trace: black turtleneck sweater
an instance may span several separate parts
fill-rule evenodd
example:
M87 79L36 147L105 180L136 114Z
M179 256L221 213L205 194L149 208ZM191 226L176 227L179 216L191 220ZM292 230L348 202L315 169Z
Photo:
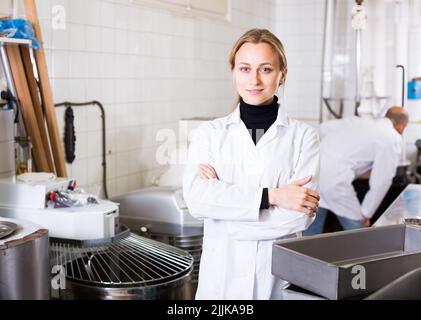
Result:
M277 117L278 113L278 99L275 95L273 102L269 105L265 105L257 106L248 104L240 97L240 116L250 133L253 141L256 145L260 139L263 135L275 121ZM269 209L268 188L264 188L263 190L261 202L260 209Z

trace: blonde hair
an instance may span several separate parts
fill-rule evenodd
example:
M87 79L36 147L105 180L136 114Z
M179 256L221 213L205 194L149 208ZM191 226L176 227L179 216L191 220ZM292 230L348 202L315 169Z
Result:
M248 31L241 36L234 45L229 55L229 59L228 60L232 71L235 66L235 57L237 53L243 44L248 43L258 44L259 43L266 43L270 45L274 50L278 58L280 69L282 73L282 77L279 85L283 85L285 83L287 72L287 60L284 48L281 42L273 33L266 29L261 29L255 28ZM239 103L239 96L238 101Z

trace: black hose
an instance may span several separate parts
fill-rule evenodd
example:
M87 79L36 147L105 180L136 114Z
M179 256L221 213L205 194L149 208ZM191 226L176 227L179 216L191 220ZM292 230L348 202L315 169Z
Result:
M9 89L6 90L8 91L2 91L1 94L1 99L3 100L7 100L8 102L12 102L15 104L16 108L16 113L14 121L14 123L18 123L19 122L19 118L20 108L21 108L19 100L15 97Z
M75 150L76 140L74 122L74 115L72 107L68 106L66 109L65 114L65 121L64 136L66 161L71 164L74 161L75 157Z
M86 102L82 103L66 102L55 104L55 107L79 107L84 106L95 105L99 107L101 112L102 124L102 155L103 177L103 183L104 195L107 200L109 198L108 194L107 185L107 173L106 168L107 170L106 157L106 132L105 111L103 106L99 101L93 100L95 101Z
M337 119L338 119L342 118L343 114L343 101L341 98L340 103L340 107L339 114L336 113L331 107L329 101L331 100L328 98L323 98L323 100L325 103L327 108L332 115Z
M361 101L356 101L355 104L354 116L359 116L358 111L359 106L360 108L361 102Z

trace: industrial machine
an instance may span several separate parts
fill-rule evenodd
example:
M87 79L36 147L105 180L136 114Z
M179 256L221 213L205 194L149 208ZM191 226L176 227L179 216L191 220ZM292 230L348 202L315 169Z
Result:
M134 233L177 247L190 253L194 259L194 264L191 281L191 290L194 294L197 288L200 259L202 250L203 232L203 221L193 218L190 214L182 196L182 191L181 187L163 186L140 189L111 199L120 204L120 214L119 221L128 226Z
M45 228L49 230L49 236L53 238L62 238L86 240L113 236L115 232L116 219L118 215L118 205L109 201L105 201L99 200L98 204L93 205L59 208L46 208L46 194L53 191L61 191L66 190L72 180L65 178L52 178L49 175L47 180L41 181L24 182L13 176L9 178L0 179L0 216L30 221L41 225ZM35 177L43 174L34 174Z
M193 257L185 251L133 234L125 226L119 226L117 236L90 241L73 241L69 239L54 239L51 244L51 267L66 276L64 283L58 283L52 292L52 296L62 299L140 300L181 300L193 298L189 285L193 262Z
M0 281L8 275L7 281L1 281L2 285L10 282L17 286L22 285L21 281L25 280L24 293L32 283L26 280L31 273L28 268L33 269L35 273L41 267L44 271L44 278L38 276L38 280L47 279L40 297L45 299L49 297L49 282L51 274L51 297L58 299L193 299L190 287L190 277L193 267L193 257L183 250L131 233L127 227L118 223L118 204L98 199L97 203L92 203L62 208L46 207L46 194L66 189L71 180L57 178L40 181L23 182L16 178L0 179L0 216L36 223L47 229L50 235L50 251L48 260L48 239L46 229L40 236L45 234L44 238L33 244L29 249L24 246L6 246L4 251L13 259L7 258L7 254L0 256ZM37 295L15 294L16 298L38 298ZM39 241L45 245L45 252L41 251ZM30 244L35 236L24 240ZM4 249L0 241L0 250ZM14 270L10 275L6 271ZM10 254L12 250L17 253Z

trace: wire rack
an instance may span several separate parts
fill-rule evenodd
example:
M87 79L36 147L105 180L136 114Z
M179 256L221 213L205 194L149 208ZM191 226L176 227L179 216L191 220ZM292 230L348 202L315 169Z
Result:
M84 247L75 243L57 242L51 242L51 264L64 267L67 279L78 282L103 287L137 287L148 286L166 283L190 273L193 267L193 257L187 252L168 245L130 233L128 236L117 240L110 244L92 247Z

